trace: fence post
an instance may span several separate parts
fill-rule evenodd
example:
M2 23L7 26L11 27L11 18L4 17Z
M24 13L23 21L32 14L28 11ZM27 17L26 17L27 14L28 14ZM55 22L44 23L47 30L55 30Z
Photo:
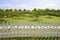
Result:
M12 33L12 23L10 21L10 34L13 34ZM11 36L13 35L9 35Z
M7 22L6 27L6 32L7 30L6 34L7 34L6 36L8 36L8 24Z
M60 25L57 25L56 27L57 33L56 31L57 34L56 34L58 38L58 27Z
M2 27L2 37L4 37L4 21L2 24L3 29Z
M14 24L14 28L13 28L15 32L14 35L15 37L17 33L16 32L16 26L17 26L15 22Z
M52 25L50 23L50 37L52 34L52 27L51 29Z
M47 34L48 27L48 24L45 24L46 30L46 36L45 37L49 36Z
M40 24L40 36L42 36L42 24Z

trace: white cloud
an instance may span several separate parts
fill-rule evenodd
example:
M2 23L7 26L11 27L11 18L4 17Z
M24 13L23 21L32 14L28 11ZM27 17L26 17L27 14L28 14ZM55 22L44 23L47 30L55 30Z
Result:
M46 9L44 8L56 9L60 8L59 4L57 2L53 0L29 0L25 2L26 1L22 2L16 0L13 4L12 2L10 3L0 4L0 8L7 9L5 8L11 9L9 8L15 9L13 8L18 9L31 9L35 8ZM14 1L15 0L13 0L13 1Z
M14 8L11 4L7 3L8 4L4 4L0 5L0 8L7 9L8 7L8 9L12 8L13 9Z
M15 6L22 6L20 7L27 6L26 4L25 4L18 4Z
M55 3L44 3L46 4L41 4L34 7L38 8L45 9L47 8L52 9L57 9L57 6L59 6Z
M15 7L17 9L30 9L30 10L34 8L34 6L25 4L16 4Z
M53 3L47 3L49 4L45 4L44 7L46 8L55 9L57 6L57 4Z
M15 8L19 9L20 8L27 8L27 5L25 4L17 4L16 3Z
M18 4L14 5L7 3L8 4L4 4L0 5L0 8L7 9L7 8L9 9L13 8L12 9L16 8L14 9L22 9L26 8L24 9L28 8L26 4Z
M46 7L54 7L58 5L51 3L49 4L50 3L46 4Z
M8 3L8 4L5 5L10 8L14 8L13 5L12 5Z

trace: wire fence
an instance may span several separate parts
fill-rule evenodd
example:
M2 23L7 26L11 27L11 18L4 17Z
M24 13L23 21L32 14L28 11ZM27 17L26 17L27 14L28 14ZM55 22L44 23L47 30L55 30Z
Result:
M27 24L29 23L25 24L27 23L23 24L22 23L18 24L14 23L15 24L9 23L11 24L5 23L7 24L2 23L4 24L0 24L0 37L48 37L53 36L51 37L56 37L60 36L60 30L59 32L60 28L60 24Z

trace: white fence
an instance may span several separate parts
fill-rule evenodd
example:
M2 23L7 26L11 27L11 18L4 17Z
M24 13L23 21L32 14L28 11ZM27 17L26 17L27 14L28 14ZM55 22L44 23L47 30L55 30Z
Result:
M11 24L13 23L10 24L6 23L8 24L4 24L4 23L0 25L0 37L17 37L15 36L22 37L35 37L40 36L38 37L42 36L40 37L46 36L44 37L51 36L60 36L60 31L59 33L60 27L60 25L58 24Z

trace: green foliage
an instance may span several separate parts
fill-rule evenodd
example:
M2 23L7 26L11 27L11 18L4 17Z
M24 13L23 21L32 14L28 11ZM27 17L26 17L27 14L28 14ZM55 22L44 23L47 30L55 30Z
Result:
M56 40L60 39L60 37L11 37L7 38L0 38L0 40Z
M47 15L52 16L56 16L60 17L60 10L58 9L59 10L49 9L48 8L43 10L44 9L38 9L34 8L32 11L30 10L23 9L25 10L18 9L20 10L14 9L15 10L11 9L7 9L3 10L5 9L0 9L0 17L4 17L3 18L6 16L7 17L18 16L16 17L22 16L26 14L29 14L29 16L32 15L32 16L37 18L38 17L42 15Z
M14 17L15 17L16 21L18 20L20 23L20 21L23 22L30 22L34 21L37 22L37 21L40 22L48 22L46 20L50 21L47 23L54 22L55 22L56 19L56 21L60 22L59 20L60 20L59 18L58 20L59 17L60 19L60 12L59 8L58 10L52 9L47 9L49 8L45 9L38 9L34 8L33 10L29 10L23 9L25 10L18 9L20 10L14 9L15 10L11 9L0 9L0 21L3 20L7 19L9 23L12 19L13 21L15 20L11 18ZM45 16L48 15L48 17L43 17L41 16ZM56 18L54 19L53 20L54 15ZM2 18L2 19L1 20L1 18ZM16 20L16 18L17 18L17 19ZM52 19L52 20L51 21L51 19ZM32 20L33 21L31 21L31 20Z

